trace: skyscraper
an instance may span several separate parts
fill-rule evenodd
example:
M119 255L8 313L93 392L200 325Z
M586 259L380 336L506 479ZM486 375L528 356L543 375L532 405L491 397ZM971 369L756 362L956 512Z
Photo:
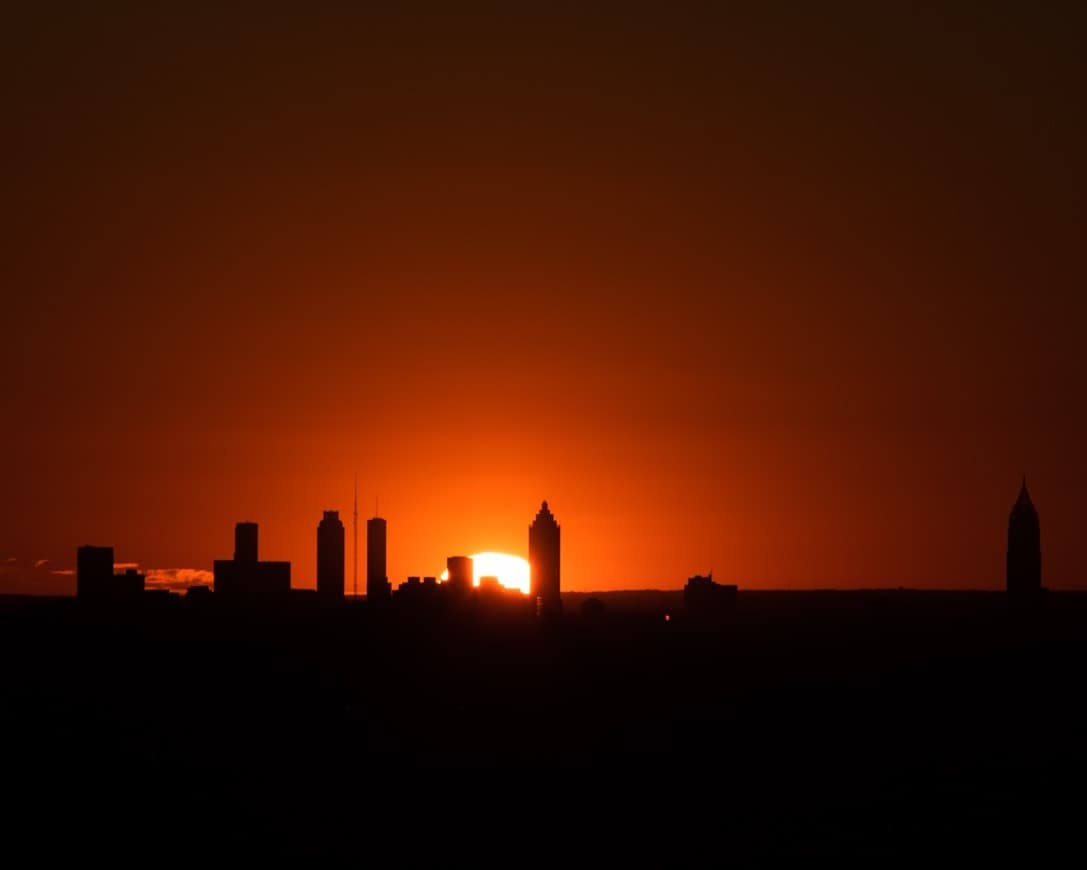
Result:
M214 560L213 565L214 578L213 582L215 594L222 599L282 597L290 591L290 562L259 561L258 543L258 525L254 522L238 522L235 528L235 541L234 560Z
M553 616L561 613L560 575L560 528L549 508L545 500L529 529L530 594L536 599L538 612L544 616Z
M344 595L344 578L345 534L343 524L339 518L338 511L325 511L322 519L317 528L317 592L320 597L330 600L341 600Z
M254 522L237 522L235 529L235 538L234 561L250 563L258 561L258 524Z
M367 602L385 602L390 596L390 588L387 578L386 558L387 526L385 518L373 517L367 521Z
M84 601L116 601L138 599L144 590L145 576L135 569L130 568L121 573L114 573L114 551L112 547L88 546L79 547L77 553L77 598Z
M114 574L114 548L85 545L77 549L77 598L84 600L99 598L108 593Z
M1009 517L1006 568L1006 581L1008 594L1020 597L1029 596L1041 590L1041 579L1040 523L1037 511L1031 500L1024 477L1020 491Z
M473 585L474 568L472 558L465 556L449 556L447 560L447 580L450 589L457 593L466 593L470 591Z

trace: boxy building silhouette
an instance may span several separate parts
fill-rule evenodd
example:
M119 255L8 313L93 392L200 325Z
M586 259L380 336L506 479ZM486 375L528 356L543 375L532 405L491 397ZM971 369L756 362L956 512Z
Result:
M391 595L391 587L387 577L386 558L387 536L387 524L385 519L377 517L367 520L367 581L366 592L367 602L372 604L387 601Z
M471 591L473 586L474 570L474 563L472 558L467 556L449 556L447 560L447 582L451 591L456 594L464 594Z
M239 522L235 528L235 557L231 560L215 560L213 565L214 573L214 588L216 595L228 599L278 598L290 592L290 562L259 561L257 544L258 538L258 524L251 522Z
M345 534L343 524L339 517L338 511L325 511L322 519L317 528L317 593L322 599L330 601L341 601L344 597Z
M695 575L689 578L684 588L684 603L689 614L695 616L717 616L730 613L735 609L738 587L732 584L719 584L714 581L711 575Z
M144 591L145 576L134 569L128 569L121 573L114 573L114 548L86 545L77 549L77 598L82 601L110 601L134 599L139 598Z

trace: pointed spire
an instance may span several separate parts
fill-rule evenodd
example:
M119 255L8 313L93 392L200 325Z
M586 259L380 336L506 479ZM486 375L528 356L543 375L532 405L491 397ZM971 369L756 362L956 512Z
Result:
M1037 512L1030 495L1027 485L1026 475L1024 473L1021 483L1021 488L1013 508L1013 514L1022 513L1036 514Z
M537 524L557 526L557 522L549 507L548 502L544 500L535 518L533 525Z

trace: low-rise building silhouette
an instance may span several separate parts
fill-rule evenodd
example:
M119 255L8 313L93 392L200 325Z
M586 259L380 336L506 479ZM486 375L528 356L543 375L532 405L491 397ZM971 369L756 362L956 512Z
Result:
M689 617L700 619L720 617L734 612L738 589L736 585L726 584L719 584L712 580L712 572L709 576L696 575L689 578L684 588L684 602Z
M215 595L228 599L268 599L284 597L290 592L290 561L259 561L257 547L257 523L239 522L235 529L235 558L231 560L216 560L213 565Z
M438 608L444 609L448 590L439 585L435 577L422 577L418 575L411 575L402 583L397 588L391 599L396 608L401 611L432 611Z
M503 591L499 578L496 576L489 575L480 577L478 589L481 596L492 595L500 595Z

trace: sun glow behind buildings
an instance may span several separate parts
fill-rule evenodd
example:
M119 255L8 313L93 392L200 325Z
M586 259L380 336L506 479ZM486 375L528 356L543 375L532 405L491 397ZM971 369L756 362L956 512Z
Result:
M473 585L479 587L481 577L497 577L500 584L505 588L518 589L527 595L530 588L530 568L527 560L514 555L492 552L483 552L471 556L473 563ZM448 578L448 571L443 571L440 578L444 583Z

